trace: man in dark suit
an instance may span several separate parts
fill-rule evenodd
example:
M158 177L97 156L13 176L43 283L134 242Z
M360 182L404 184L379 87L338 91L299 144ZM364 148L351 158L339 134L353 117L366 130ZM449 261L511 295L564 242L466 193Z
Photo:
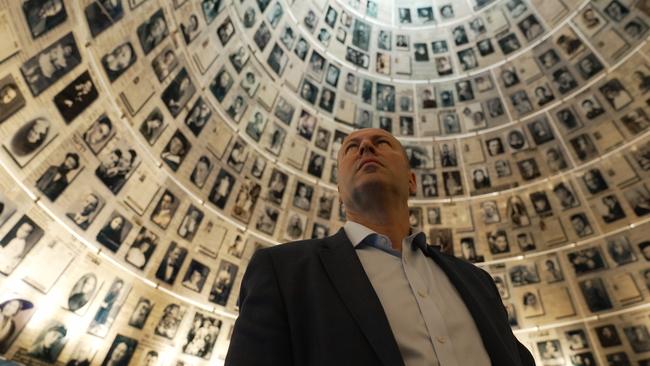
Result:
M235 324L225 364L235 366L258 365L375 365L394 366L469 365L522 366L535 365L530 352L514 337L496 287L488 274L469 263L445 254L427 244L424 234L409 228L408 194L416 192L416 175L410 170L405 150L392 135L382 129L362 129L350 134L343 143L338 156L339 178L338 182L339 198L345 208L347 223L334 235L323 239L305 240L259 250L252 258L243 279L240 294L240 314Z

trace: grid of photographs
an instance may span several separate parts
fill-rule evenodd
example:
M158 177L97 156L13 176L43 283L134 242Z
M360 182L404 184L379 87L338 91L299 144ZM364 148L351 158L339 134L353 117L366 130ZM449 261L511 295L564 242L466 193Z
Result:
M230 5L214 0L81 0L26 0L19 4L0 2L0 93L0 362L83 364L157 364L170 355L174 365L207 364L224 357L237 311L238 290L248 262L256 250L287 241L322 238L337 232L347 219L337 196L337 157L345 137L357 128L383 128L401 140L418 184L410 201L409 224L427 235L428 242L491 273L516 333L542 365L650 363L650 316L637 308L650 301L650 129L649 6L643 2L612 0L587 2L514 0L424 1L317 1L241 0ZM54 306L44 318L38 309ZM550 331L531 330L545 325Z

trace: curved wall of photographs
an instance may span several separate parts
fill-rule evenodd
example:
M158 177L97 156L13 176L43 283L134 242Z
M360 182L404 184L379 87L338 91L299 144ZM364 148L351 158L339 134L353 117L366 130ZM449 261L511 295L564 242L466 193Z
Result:
M354 129L373 126L389 130L403 142L418 180L419 192L411 198L410 223L426 232L430 242L489 271L496 281L515 332L542 365L650 365L650 93L650 3L640 0L239 0L0 0L0 357L28 365L61 364L207 365L223 363L236 312L237 290L248 260L256 249L286 241L332 234L346 221L336 197L336 155L343 138Z

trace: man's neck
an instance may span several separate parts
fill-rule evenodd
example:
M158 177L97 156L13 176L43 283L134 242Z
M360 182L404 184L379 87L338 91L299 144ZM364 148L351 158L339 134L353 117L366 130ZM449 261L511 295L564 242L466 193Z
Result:
M406 212L401 214L401 210L385 211L388 214L382 215L374 215L365 213L362 215L355 212L346 212L347 219L362 225L380 234L387 236L391 240L392 248L401 252L402 246L402 239L409 235L408 208Z

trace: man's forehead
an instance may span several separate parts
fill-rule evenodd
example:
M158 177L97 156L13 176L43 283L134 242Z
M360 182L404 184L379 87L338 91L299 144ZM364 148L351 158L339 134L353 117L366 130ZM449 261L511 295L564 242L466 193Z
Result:
M353 139L360 139L364 137L385 136L390 138L395 141L399 142L393 135L386 131L382 129L378 128L366 128L358 130L351 133L344 139L344 143Z

